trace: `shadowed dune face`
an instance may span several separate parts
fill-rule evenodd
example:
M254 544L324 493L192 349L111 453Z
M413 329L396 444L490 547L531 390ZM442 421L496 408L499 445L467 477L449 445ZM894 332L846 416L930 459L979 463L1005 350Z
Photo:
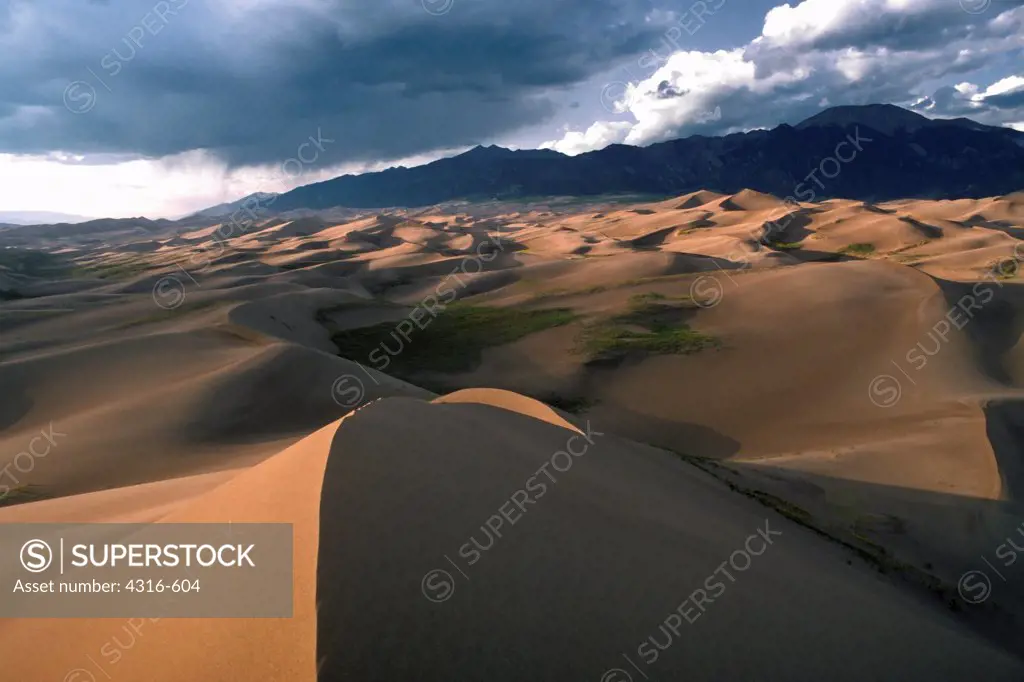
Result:
M393 680L415 669L425 679L597 676L616 665L617 643L635 648L699 584L770 511L734 493L743 492L794 520L795 546L765 558L766 575L736 589L736 602L689 624L702 646L677 643L664 671L709 680L759 676L727 656L700 657L738 627L769 679L837 679L833 663L854 636L863 655L844 671L851 678L967 679L968 665L991 656L995 679L1021 679L1017 670L986 642L1007 649L1022 632L1005 614L1024 614L1024 574L1007 578L985 605L970 604L957 589L958 578L1015 531L1020 522L1024 301L1018 270L1024 226L1020 198L871 204L839 200L799 206L748 190L731 196L706 192L639 203L623 200L464 203L419 209L276 217L241 231L207 222L74 236L58 250L46 234L33 243L25 229L0 252L0 465L1 520L163 520L205 504L211 518L237 508L264 466L297 477L286 454L328 438L304 520L309 537L332 537L309 561L307 584L326 604L316 629L322 680L351 675ZM512 529L447 603L424 601L419 580L448 561L518 488L510 486L589 424L609 436L573 466L571 478ZM842 594L841 627L818 632L828 595ZM802 676L789 673L800 643L823 654ZM849 549L890 577L877 579L845 565ZM921 610L895 584L907 583L939 608ZM899 628L916 633L911 647L885 644ZM472 633L495 619L505 623L482 640ZM300 510L261 491L287 516ZM422 643L412 659L400 651L409 640ZM802 526L847 545L842 550ZM389 676L373 673L386 660Z
M652 675L661 670L686 670L689 679L857 680L886 676L957 680L983 665L993 679L1010 679L1022 669L1001 653L955 638L941 618L934 620L891 586L882 587L869 572L850 568L836 549L823 552L802 528L739 496L723 502L720 489L673 456L632 445L590 428L584 434L484 405L386 400L363 409L344 423L332 444L320 507L320 544L318 570L318 679L327 682L352 678L447 680L453 679L594 678L623 665L623 653ZM730 556L738 562L733 582L706 582ZM845 627L856 627L860 654L851 660ZM744 656L729 655L729 642L744 641ZM832 627L823 627L811 614L829 612ZM639 562L645 579L633 580ZM669 617L681 607L686 619ZM686 605L694 593L701 606Z

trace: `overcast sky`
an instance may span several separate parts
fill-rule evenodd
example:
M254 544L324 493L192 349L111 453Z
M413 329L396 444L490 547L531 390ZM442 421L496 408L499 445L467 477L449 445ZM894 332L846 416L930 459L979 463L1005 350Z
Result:
M1024 128L1024 0L808 0L792 5L760 0L214 0L0 0L0 211L56 211L93 216L173 217L256 191L279 191L339 174L421 163L479 144L553 148L573 154L620 142L642 145L691 134L718 134L797 122L831 105L889 102L935 117L968 116L982 122Z

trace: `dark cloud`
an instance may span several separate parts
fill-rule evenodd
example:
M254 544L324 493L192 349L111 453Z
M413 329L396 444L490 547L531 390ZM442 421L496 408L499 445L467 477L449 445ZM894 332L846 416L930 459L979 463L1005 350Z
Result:
M130 154L161 156L199 148L213 150L234 165L279 161L294 155L297 145L318 132L334 140L324 161L330 164L394 158L480 142L547 119L554 109L545 92L574 84L647 47L663 29L644 21L651 7L647 0L569 2L556 0L520 0L517 4L487 0L455 0L445 15L430 15L417 0L344 1L328 0L180 0L83 4L65 0L42 5L14 0L0 14L0 50L20 57L0 64L0 151L21 153Z
M991 30L984 22L996 15L995 8L989 16L967 14L957 2L945 1L935 3L926 10L903 14L885 13L869 8L828 32L802 43L805 48L819 50L838 50L849 47L863 49L884 48L900 52L921 50L939 44L972 39L981 35L991 35ZM1024 4L1024 0L1006 0L999 3L999 9L1007 9Z
M984 98L983 103L1000 109L1009 109L1024 108L1024 86L1014 91L994 95L990 95Z

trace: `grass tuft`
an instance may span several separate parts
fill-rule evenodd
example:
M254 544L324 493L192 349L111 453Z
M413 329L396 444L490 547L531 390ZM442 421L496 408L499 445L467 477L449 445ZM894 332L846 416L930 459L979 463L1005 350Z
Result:
M639 304L643 304L654 301L664 301L669 299L666 295L656 292L648 292L646 293L636 294L630 297L630 303L634 305Z
M0 507L17 505L45 499L49 497L42 487L34 485L25 485L11 488L4 494L0 495Z
M853 243L839 249L837 253L845 255L858 256L867 256L875 253L876 249L874 245L869 243Z

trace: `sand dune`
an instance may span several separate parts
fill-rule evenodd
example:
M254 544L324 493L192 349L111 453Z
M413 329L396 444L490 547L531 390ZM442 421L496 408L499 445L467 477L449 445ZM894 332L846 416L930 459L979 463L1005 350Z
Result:
M11 621L0 626L5 649L18 654L6 670L17 679L59 679L69 670L84 669L152 680L211 679L335 680L349 677L449 679L481 671L490 679L521 679L523 675L600 675L622 665L622 652L659 651L644 642L660 641L665 649L650 665L651 673L685 670L697 680L760 674L774 680L858 679L889 674L958 680L981 668L991 680L1017 680L1024 666L980 639L958 632L950 616L905 596L864 567L850 567L839 549L821 546L820 539L772 511L736 496L669 454L562 423L543 406L515 396L484 391L453 396L431 404L404 398L373 403L251 469L218 481L216 487L164 507L159 522L287 521L295 527L295 614L291 620L162 620L149 624L136 645L114 663L92 659L113 636L125 639L116 621ZM442 604L423 598L421 576L472 538L483 542L477 523L485 521L540 467L577 435L586 450L526 508L522 530L508 528L475 569L460 555L467 577ZM704 583L720 561L747 545L756 553L718 598L686 612L693 621L677 640L659 628L686 594ZM131 488L14 508L3 513L24 521L54 518L49 508L63 504L63 513L121 505L120 518L141 518L129 511L136 492ZM742 657L728 656L723 641L758 642ZM853 630L862 654L836 669L848 650ZM647 566L644 582L631 580L638 558ZM145 491L155 507L167 482ZM822 628L814 618L827 608L831 627ZM75 641L75 646L54 650L53 640Z
M325 472L320 538L333 537L336 542L320 544L318 650L323 654L320 679L441 679L601 678L609 669L626 668L623 652L649 673L709 680L749 678L803 680L885 678L963 679L981 666L992 679L1014 679L1023 669L1006 655L964 637L864 569L848 567L840 552L822 550L814 536L746 499L720 497L724 490L669 455L594 435L592 445L562 473L508 525L487 536L486 521L577 433L519 415L485 405L429 405L409 400L388 400L360 411L339 428ZM705 612L695 608L676 639L659 625L736 549L767 526L781 536ZM434 603L420 594L422 575L446 569L444 603ZM442 433L448 440L443 447L407 449L408 440L438 442ZM661 654L648 666L637 657L637 649ZM858 656L849 658L849 628L855 628ZM830 627L822 627L811 614L830 612ZM745 643L743 656L727 654L736 641ZM642 644L652 635L665 650ZM337 521L355 518L366 520L356 525ZM638 562L644 566L642 580L636 580ZM371 494L386 489L394 498Z
M295 524L295 617L288 620L161 620L114 669L113 679L280 680L593 678L636 662L650 678L1023 680L1024 574L1008 565L985 604L969 603L957 589L960 575L984 566L1024 519L1024 349L1024 292L1019 283L1024 204L1020 194L978 200L790 203L748 190L729 195L704 191L657 201L597 200L462 203L419 209L272 217L239 231L207 222L118 233L113 222L73 230L74 248L52 246L53 236L19 229L0 253L0 463L18 479L0 503L0 522L279 520ZM0 621L0 653L13 680L62 679L88 662L122 625L114 621ZM784 535L674 639L649 667L637 650L665 619L766 520ZM545 462L595 429L603 433L556 483L470 567L460 551ZM421 579L434 568L449 571L456 592L441 604L423 597ZM12 468L31 439L47 428L57 434L51 454Z

